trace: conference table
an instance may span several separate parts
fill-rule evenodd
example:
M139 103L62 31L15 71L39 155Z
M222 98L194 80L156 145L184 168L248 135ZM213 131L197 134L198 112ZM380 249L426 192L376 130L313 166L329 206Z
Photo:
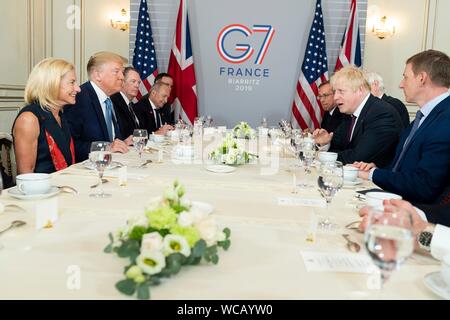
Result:
M253 163L237 166L235 171L230 173L215 173L207 170L208 161L177 161L171 158L173 145L161 145L159 156L155 148L143 153L142 158L132 148L127 154L113 154L113 159L127 166L128 179L126 185L119 185L116 169L106 172L105 192L111 193L112 197L100 199L88 196L98 188L89 188L99 180L97 174L79 163L51 175L54 186L72 186L78 193L60 192L56 195L59 218L50 228L35 229L35 209L40 200L22 200L11 197L5 189L0 198L2 204L16 204L25 210L9 209L0 215L0 230L7 226L14 220L25 220L27 225L9 231L0 236L3 247L0 251L0 299L135 299L119 293L114 286L117 281L124 279L123 270L128 261L113 254L107 254L102 251L109 242L108 234L125 225L127 219L143 213L145 206L151 199L162 195L164 188L172 184L176 179L185 186L187 198L213 205L213 214L222 228L231 228L231 245L228 251L219 250L219 261L217 265L203 263L197 266L186 266L176 275L151 288L151 299L402 299L440 299L424 285L424 275L440 270L440 263L432 258L414 253L400 269L394 272L381 289L370 286L372 275L366 273L325 271L307 271L301 252L344 254L367 256L364 247L363 234L355 230L346 230L344 225L359 219L358 212L361 202L355 198L355 191L375 187L369 182L342 188L334 198L328 209L313 205L299 205L296 199L306 199L319 203L322 198L317 187L299 188L297 193L293 193L293 176L297 174L296 159L288 152L280 152L275 164L265 164L259 159ZM311 226L311 219L329 212L337 226L333 231L317 231L313 242L308 237ZM346 233L362 246L360 253L350 253L341 233ZM138 168L147 158L154 161L144 167ZM283 204L280 199L289 199ZM313 171L311 181L315 180Z

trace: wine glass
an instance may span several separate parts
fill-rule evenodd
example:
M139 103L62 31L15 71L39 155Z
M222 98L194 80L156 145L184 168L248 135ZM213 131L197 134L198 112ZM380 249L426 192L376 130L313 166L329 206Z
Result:
M267 117L263 117L261 123L261 127L264 128L268 128L268 122L266 118Z
M112 196L104 192L102 178L103 178L104 170L108 167L112 160L111 146L110 142L102 141L96 141L91 143L90 151L89 156L90 161L92 162L98 173L100 181L99 180L100 193L94 193L90 194L90 197L105 198Z
M305 181L304 186L306 187L310 186L308 182L308 177L311 173L311 169L310 168L315 158L316 152L316 147L313 139L303 138L300 145L299 157L304 166L305 176Z
M148 135L147 130L143 129L134 129L133 134L133 143L134 147L138 153L141 160L142 156L142 151L145 146L146 146L148 139Z
M211 115L208 115L206 118L205 123L205 127L211 127L212 123L213 123L213 119Z
M318 180L318 185L320 189L321 195L326 199L327 213L332 200L332 199L338 191L342 188L343 184L343 166L342 162L336 161L334 162L329 162L321 164L319 169ZM319 226L324 229L331 229L335 226L330 220L328 215L319 222Z
M381 270L381 285L383 285L390 276L392 272L400 267L412 253L414 249L413 222L411 213L404 210L389 206L388 210L379 208L371 207L368 214L367 225L364 238L366 250L376 266Z

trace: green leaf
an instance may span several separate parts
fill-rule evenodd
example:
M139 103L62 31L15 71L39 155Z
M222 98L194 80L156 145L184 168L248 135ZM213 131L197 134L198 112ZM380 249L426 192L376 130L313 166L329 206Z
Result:
M216 254L211 256L211 260L213 264L217 264L219 260L219 256Z
M231 244L231 241L229 240L223 240L225 241L220 241L216 244L221 247L225 250L228 250Z
M110 242L113 243L114 239L113 238L113 234L110 232L108 235Z
M231 234L231 230L229 228L225 228L224 230L223 228L223 231L226 237L226 239L230 239L229 238Z
M142 300L146 300L150 299L150 290L149 285L145 282L137 286L137 298Z
M150 279L148 280L148 284L151 285L159 285L161 282L160 277L155 275L152 275Z
M103 253L112 253L113 249L113 244L111 243L109 244L105 247L103 251L105 252Z
M206 242L203 240L199 240L194 246L192 250L192 251L191 255L195 257L201 257L203 256L205 251L207 247Z
M139 254L140 249L138 241L133 239L129 239L125 241L124 240L121 246L117 249L117 254L121 257L129 257L132 262L134 262L134 261Z
M180 271L183 261L184 263L185 258L182 254L178 253L172 253L174 254L170 254L166 259L166 267L171 274L176 274Z
M196 257L191 254L185 261L184 264L187 265L198 265L201 261L201 255L200 257Z
M143 226L135 226L130 233L129 236L130 239L139 240L141 240L144 234L147 233L147 228Z
M118 290L119 291L127 295L133 295L136 290L136 283L131 279L125 279L127 280L122 280L116 283L116 285L115 285Z

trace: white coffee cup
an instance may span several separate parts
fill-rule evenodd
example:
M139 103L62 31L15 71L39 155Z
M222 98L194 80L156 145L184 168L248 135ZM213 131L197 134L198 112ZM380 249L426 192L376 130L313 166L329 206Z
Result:
M321 151L322 152L318 152L318 160L322 163L324 163L333 162L337 160L338 154L333 152L329 152Z
M17 175L16 179L17 189L22 193L26 195L45 194L50 190L51 186L51 175L44 173L29 173L25 174Z
M442 263L441 275L443 280L444 280L448 287L450 287L450 254L446 254L443 258Z
M398 195L392 193L382 192L368 192L366 195L366 204L373 207L377 209L383 210L383 200L398 199L402 199L402 197Z
M359 169L355 167L351 166L344 166L343 169L343 176L345 181L349 181L354 182L357 178Z

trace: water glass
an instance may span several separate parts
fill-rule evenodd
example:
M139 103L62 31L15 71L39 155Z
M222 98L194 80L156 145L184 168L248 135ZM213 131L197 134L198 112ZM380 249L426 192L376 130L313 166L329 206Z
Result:
M321 195L325 198L327 206L327 213L329 210L329 206L333 198L338 191L342 188L343 184L343 166L342 162L337 161L331 162L324 163L320 166L319 170L318 179L318 185L320 189ZM331 229L335 226L331 222L328 215L319 222L319 226L324 229Z
M148 139L148 135L147 130L143 129L135 129L133 132L133 144L135 149L138 153L140 158L142 157L142 153L143 149L147 144Z
M110 164L112 160L111 146L110 142L102 141L96 141L91 143L89 158L98 172L100 192L98 193L94 193L90 194L90 197L102 198L106 198L111 196L111 194L105 193L103 189L103 182L102 182L104 171Z

